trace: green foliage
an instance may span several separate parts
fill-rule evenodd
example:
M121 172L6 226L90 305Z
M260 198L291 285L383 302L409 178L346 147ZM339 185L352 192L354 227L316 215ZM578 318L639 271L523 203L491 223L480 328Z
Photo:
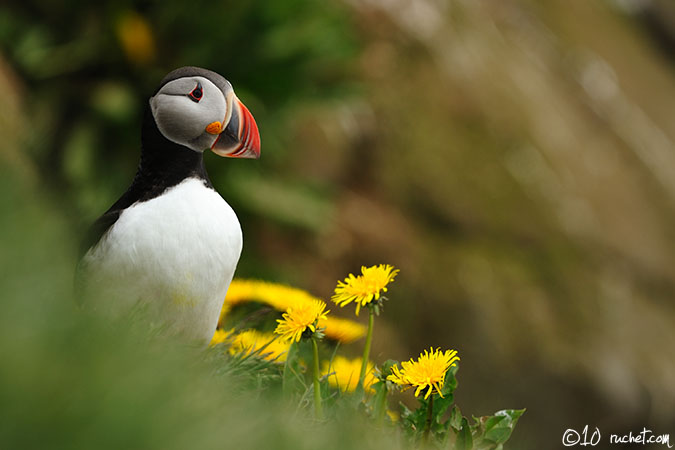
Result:
M483 449L499 449L503 448L503 444L509 439L514 428L520 417L525 412L525 408L518 410L502 410L497 412L492 416L487 416L476 419L476 423L472 427L472 435L475 442L475 448L480 450Z
M453 393L457 386L456 374L458 369L456 364L447 371L442 391L443 397L434 394L429 399L419 398L419 403L418 408L413 411L401 404L402 409L401 418L402 424L410 436L418 435L426 429L427 425L427 421L428 409L433 400L431 418L431 432L440 440L445 440L450 424L450 419L444 421L443 419L449 407L453 404L454 398Z
M446 448L457 450L485 450L502 449L504 444L509 438L518 420L525 410L501 410L490 416L474 417L472 425L468 418L463 416L458 406L454 404L454 392L457 387L456 374L459 366L455 365L446 374L445 383L442 391L443 397L434 393L427 399L420 397L418 401L418 408L413 411L402 403L401 425L411 439L416 440L423 439L428 426L434 442ZM428 414L430 405L433 411Z
M315 420L340 420L344 417L358 417L374 426L392 430L398 429L407 438L401 442L414 446L420 443L458 450L485 450L502 449L505 442L509 439L518 420L525 410L503 410L489 416L468 418L462 415L460 409L454 402L454 394L458 384L457 378L458 366L454 365L444 371L443 385L439 393L434 392L426 399L423 390L418 397L418 406L414 411L401 402L401 414L398 423L385 419L390 394L398 388L398 383L387 378L395 373L394 367L398 366L398 361L388 360L376 371L376 381L366 392L362 389L344 393L330 386L328 379L331 374L318 377L318 369L308 370L309 366L317 366L319 359L316 346L317 338L315 333L309 333L290 346L283 367L277 366L277 377L282 379L280 391L272 384L265 388L273 392L281 392L287 401L306 413L315 408ZM332 351L330 362L334 359L339 348L323 345L324 353ZM244 359L262 356L262 351L258 351ZM413 370L409 375L411 380L416 377ZM251 367L254 372L261 368ZM309 350L311 343L313 351Z
M473 445L473 441L471 431L468 422L467 418L461 417L461 424L460 428L456 434L456 445L455 443L456 450L468 450L472 449Z
M219 345L212 348L209 348L205 355L205 361L214 367L213 374L219 377L225 377L238 380L243 386L255 390L259 390L277 387L281 382L281 377L275 364L263 357L265 353L266 346L263 346L251 352L243 353L238 353L234 355L227 355L223 352L224 346ZM225 365L223 360L225 357Z
M474 417L472 425L467 418L462 416L457 406L454 406L450 414L449 425L450 432L448 439L455 450L501 450L505 442L509 439L518 420L525 411L525 409L517 410L505 410L499 411L490 416L485 416L478 418Z
M302 374L303 371L301 367L300 360L298 357L298 349L299 343L293 343L289 348L287 355L287 362L284 366L283 375L283 391L285 396L292 396L299 392L306 390L306 385L304 382L304 378Z

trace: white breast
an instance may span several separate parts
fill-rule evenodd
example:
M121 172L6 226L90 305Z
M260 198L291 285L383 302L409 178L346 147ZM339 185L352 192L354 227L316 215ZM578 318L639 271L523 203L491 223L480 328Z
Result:
M123 312L128 311L138 304L148 308L148 313L165 323L173 330L189 337L208 341L213 335L228 286L232 279L242 248L242 235L240 225L234 212L218 193L206 187L201 180L191 178L168 190L157 198L135 204L125 210L97 246L89 250L83 261L86 291L96 293L88 296L94 308Z

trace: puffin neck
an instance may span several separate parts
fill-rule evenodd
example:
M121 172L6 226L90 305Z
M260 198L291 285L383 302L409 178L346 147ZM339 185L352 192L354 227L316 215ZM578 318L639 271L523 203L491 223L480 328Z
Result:
M136 174L129 188L96 222L88 234L84 249L88 249L97 242L118 219L123 210L136 203L150 200L161 195L167 190L179 184L188 178L196 178L202 180L206 187L213 189L204 165L203 154L192 150L168 140L159 131L148 105L143 122L141 160Z
M196 152L189 148L171 141L162 135L157 126L149 106L147 106L145 114L141 138L142 144L141 157L134 183L141 182L154 188L164 190L176 185L185 179L192 177L202 179L208 187L212 187L205 168L202 152Z

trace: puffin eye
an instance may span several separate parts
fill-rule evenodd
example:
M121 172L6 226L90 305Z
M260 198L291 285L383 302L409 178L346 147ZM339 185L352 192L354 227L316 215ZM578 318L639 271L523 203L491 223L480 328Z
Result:
M188 95L188 96L191 100L195 102L199 102L201 99L203 95L202 87L200 83L198 82L196 86Z

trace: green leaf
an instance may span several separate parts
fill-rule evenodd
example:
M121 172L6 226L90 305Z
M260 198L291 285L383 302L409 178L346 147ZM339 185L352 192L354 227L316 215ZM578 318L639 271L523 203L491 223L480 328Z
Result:
M404 404L401 401L399 404L401 408L400 423L404 431L410 436L415 435L419 430L416 424L415 416L415 412L411 410Z
M523 414L525 413L526 409L524 408L522 409L516 410L512 409L506 410L502 410L495 413L495 415L504 416L509 419L510 422L514 425Z
M459 431L461 429L462 421L462 415L458 406L454 405L450 412L450 417L448 421L449 426L455 431Z
M485 425L485 431L488 432L492 430L497 424L502 421L506 417L503 415L493 415L495 416L491 416L486 420Z
M504 410L496 412L493 416L486 416L479 418L473 426L475 439L492 443L485 448L497 448L507 441L510 437L513 430L519 418L525 412L525 408L521 410Z
M493 442L498 443L502 443L509 439L511 433L511 429L507 427L498 427L486 432L484 438Z
M407 419L412 413L412 412L406 405L401 402L399 404L401 408L401 419Z
M473 441L470 427L467 419L463 417L461 421L461 427L457 435L455 446L455 450L471 450L473 447Z
M445 376L444 385L441 391L444 397L445 396L453 393L457 387L458 383L456 378L456 374L458 370L458 366L459 365L455 364L447 371Z
M447 434L449 426L449 422L447 421L443 422L442 420L447 410L453 403L453 395L449 394L442 398L438 395L434 395L433 408L432 414L431 429L434 435L440 442L444 442L448 436Z
M443 416L449 407L453 404L454 400L454 396L452 394L448 394L442 397L435 395L433 404L432 419L434 423L440 424Z
M380 378L384 380L386 380L387 377L392 374L392 369L393 367L398 365L400 361L389 359L382 364L380 372Z
M418 398L419 406L413 412L402 403L400 404L402 408L401 420L405 430L413 434L422 432L425 428L428 404L428 400L424 400L423 398Z
M495 418L499 417L503 418L491 429L488 429L485 437L497 443L503 443L508 440L519 419L525 411L525 409L519 410L506 410L498 411L494 416Z
M372 398L373 412L374 416L378 421L383 418L386 411L386 399L387 393L386 382L378 381L371 386L375 390L375 394Z

